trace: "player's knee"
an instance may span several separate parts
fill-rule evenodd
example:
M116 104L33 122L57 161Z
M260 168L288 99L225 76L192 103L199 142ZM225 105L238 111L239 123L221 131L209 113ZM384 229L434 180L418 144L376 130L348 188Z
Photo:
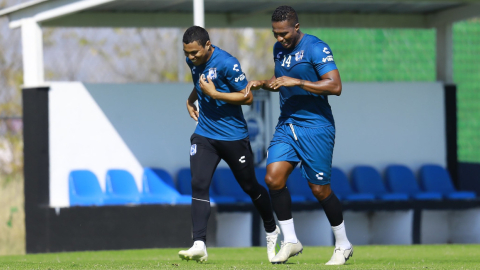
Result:
M202 194L206 192L208 193L209 187L210 186L206 183L209 183L208 179L204 179L193 177L192 180L191 184L192 188L192 194Z
M269 174L267 174L265 178L265 181L267 185L270 190L278 190L284 187L285 186L284 181L282 181L277 177L275 177Z
M322 201L328 197L331 193L330 185L323 185L325 186L319 185L310 185L310 187L314 196L316 197L318 201Z

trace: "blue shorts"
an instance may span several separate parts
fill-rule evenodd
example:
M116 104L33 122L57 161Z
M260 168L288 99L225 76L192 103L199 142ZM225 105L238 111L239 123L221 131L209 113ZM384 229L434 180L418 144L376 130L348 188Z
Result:
M328 126L317 128L310 128L298 126L291 124L282 124L277 127L267 153L267 165L279 161L287 161L296 164L301 161L301 167L302 175L311 183L319 185L325 185L330 184L332 160L335 137L335 126Z

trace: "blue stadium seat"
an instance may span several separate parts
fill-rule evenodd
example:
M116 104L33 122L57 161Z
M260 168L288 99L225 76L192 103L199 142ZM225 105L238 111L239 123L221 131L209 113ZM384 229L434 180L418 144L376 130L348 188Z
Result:
M388 193L383 182L381 177L377 170L370 166L358 166L353 169L352 174L352 183L354 188L360 193L367 193L374 194L377 199L388 201L408 200L409 196L404 193Z
M439 192L422 192L416 179L412 171L407 167L403 165L389 165L386 170L386 183L389 188L392 192L399 193L404 193L408 194L412 198L418 200L441 200L443 195Z
M157 177L172 188L176 190L175 184L173 179L169 173L165 170L160 168L152 168L148 167L144 169L147 170L147 169L153 173L156 174Z
M191 196L187 195L182 195L173 187L166 183L170 182L173 184L171 177L165 170L159 169L145 168L143 176L143 192L146 196L157 197L160 199L164 200L164 203L173 204L191 204ZM170 179L168 181L164 181L165 177Z
M455 187L453 186L451 178L447 170L440 166L436 165L432 165L428 164L421 167L420 172L420 179L422 187L427 191L432 192L439 192L448 199L472 199L476 198L475 192L469 191L456 191Z
M331 174L331 188L332 190L340 200L351 201L366 201L375 200L375 196L373 194L365 193L355 193L351 187L351 185L347 177L344 172L337 168L333 167Z
M130 203L151 204L161 204L166 202L162 198L154 197L142 194L139 192L134 179L132 175L126 170L115 169L107 171L106 187L106 192L109 197L114 198L119 198L127 200L129 204Z
M229 168L217 168L214 174L213 179L213 185L215 193L221 196L226 196L235 198L239 202L251 202L251 198L244 192L236 180L232 172Z
M292 202L301 202L310 201L319 202L313 194L308 184L308 180L303 177L300 168L295 168L289 176L286 184L289 191L291 195Z
M179 170L177 177L177 184L178 190L181 194L186 195L190 195L191 197L192 192L191 181L192 177L191 174L191 170L188 168L183 168ZM226 204L235 203L236 199L232 197L226 196L221 196L215 193L213 189L213 183L211 183L209 193L211 202L219 204Z
M75 170L69 173L69 194L70 206L88 206L95 205L99 206L104 204L103 200L104 198L104 194L102 191L97 178L91 171L85 170Z

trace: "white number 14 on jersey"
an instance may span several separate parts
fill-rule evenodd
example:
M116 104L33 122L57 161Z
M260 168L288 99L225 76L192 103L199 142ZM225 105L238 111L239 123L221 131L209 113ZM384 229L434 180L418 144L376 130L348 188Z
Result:
M289 54L287 59L287 55L284 55L284 59L281 66L283 66L281 67L285 66L285 62L287 65L287 67L290 67L291 59L291 54L290 56Z

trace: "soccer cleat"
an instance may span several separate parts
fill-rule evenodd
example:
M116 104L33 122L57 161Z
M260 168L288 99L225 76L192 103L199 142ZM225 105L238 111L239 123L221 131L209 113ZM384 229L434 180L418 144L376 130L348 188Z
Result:
M276 226L276 230L272 233L274 233L274 235L266 236L267 248L267 252L268 258L271 263L272 260L274 256L275 258L275 249L277 241L278 236L281 234L280 230L278 226Z
M344 265L349 258L353 256L353 246L351 246L350 249L343 249L339 247L337 248L335 248L334 252L331 258L325 265Z
M301 243L297 239L297 243L284 243L282 240L281 248L277 254L272 258L271 263L274 264L281 264L286 263L289 258L297 255L303 251L303 247Z
M207 261L208 256L205 244L202 243L204 242L199 241L195 241L193 246L190 249L186 250L182 250L178 252L179 256L182 260L194 260L198 262L202 262Z

